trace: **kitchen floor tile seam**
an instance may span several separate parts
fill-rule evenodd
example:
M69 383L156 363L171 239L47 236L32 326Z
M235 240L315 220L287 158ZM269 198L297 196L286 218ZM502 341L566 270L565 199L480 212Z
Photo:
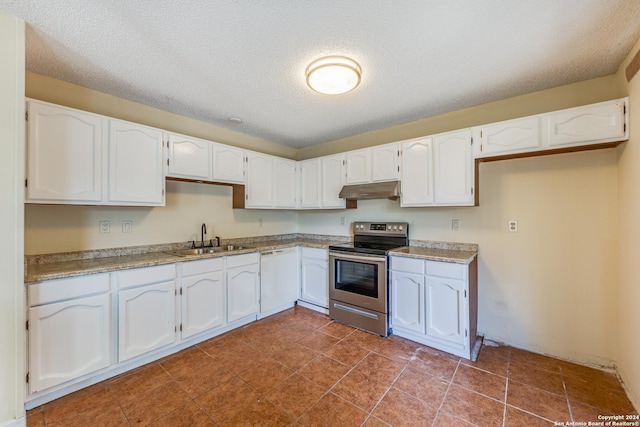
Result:
M509 380L507 376L505 387L504 400L505 406L504 404L502 427L506 427L507 406L507 402L509 387ZM507 372L508 374L508 369Z
M152 391L162 386L167 384L168 382L172 382L176 384L188 397L190 402L196 403L189 393L172 377L171 380L158 386L146 391L144 394L146 396ZM115 398L125 418L130 426L137 425L134 421L130 420L129 417L123 407L123 404L118 397L114 395L114 399ZM146 425L149 425L153 423L163 417L187 405L188 402L168 413L163 414L154 419L150 420ZM139 395L136 399L141 400Z
M499 376L504 378L508 378L508 364L507 367L507 371L506 369L507 374L505 375L500 374L483 368L472 365L473 362L467 359L462 359L461 357L461 364L465 365L465 366L479 370L486 373ZM472 362L470 363L467 362Z
M444 395L440 404L436 411L436 415L432 423L432 426L434 426L443 407L450 389L453 384L453 378L455 378L455 376L461 363L461 361L459 361L450 380L448 381L447 388L445 391Z
M395 384L405 371L409 368L408 362L399 373L391 384L387 388L385 392L378 401L373 407L369 413L363 425L372 417L374 412L384 399L392 388L394 388ZM406 394L409 394L399 389L398 390ZM383 421L388 424L384 419ZM374 351L370 350L370 353ZM421 401L421 399L415 398ZM357 364L354 367L355 370L355 367Z
M549 422L551 424L561 421L564 422L564 420L551 420L547 418L542 415L532 412L529 410L516 406L508 404L506 404L505 407L505 414L503 424L506 423L506 413L507 407L513 408L531 415Z

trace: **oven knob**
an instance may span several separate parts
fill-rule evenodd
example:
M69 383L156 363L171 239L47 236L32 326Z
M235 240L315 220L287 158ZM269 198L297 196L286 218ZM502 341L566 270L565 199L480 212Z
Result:
M397 229L397 225L393 225L392 228L394 231Z
M401 231L403 230L403 226L401 224L399 227L400 232Z

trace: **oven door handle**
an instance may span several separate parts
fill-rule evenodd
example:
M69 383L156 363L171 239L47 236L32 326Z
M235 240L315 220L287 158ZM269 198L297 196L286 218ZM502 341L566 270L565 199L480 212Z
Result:
M354 255L341 252L329 252L329 256L333 256L335 258L358 261L369 262L386 262L386 256L372 256Z
M346 311L377 320L379 317L375 314L371 313L351 307L341 304L336 302L335 304L334 302L334 307Z

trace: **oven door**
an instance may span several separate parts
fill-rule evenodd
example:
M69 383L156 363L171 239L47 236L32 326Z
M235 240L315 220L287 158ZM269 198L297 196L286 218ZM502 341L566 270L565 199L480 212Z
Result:
M381 313L387 313L386 256L336 252L329 252L329 276L330 282L329 293L330 299L377 311Z

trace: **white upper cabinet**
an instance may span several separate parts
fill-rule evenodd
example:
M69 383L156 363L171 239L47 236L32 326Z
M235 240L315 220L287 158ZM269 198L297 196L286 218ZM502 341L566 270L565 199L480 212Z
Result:
M434 201L433 166L433 162L432 137L424 137L403 142L401 146L402 165L401 174L401 207L432 205Z
M628 139L628 97L599 103L551 112L517 119L479 126L472 128L474 141L479 141L474 148L474 157L481 158L511 154L535 153L541 151L576 146L597 144L622 141Z
M106 157L103 151L106 146L106 119L97 115L55 105L33 101L28 101L27 166L27 183L26 202L33 202L71 204L100 204L103 198L103 177Z
M274 208L296 208L297 198L297 162L292 160L276 157L274 161L275 162L274 193Z
M372 166L371 171L372 175L371 180L375 182L378 181L387 181L398 180L400 172L399 167L399 143L391 143L371 148L371 154Z
M167 135L168 157L168 176L188 179L203 180L211 180L212 159L211 157L212 147L212 142L177 134L170 133Z
M589 143L607 142L628 139L628 130L626 112L628 98L605 102L558 111L547 114L547 135L549 147L556 147Z
M473 128L474 136L476 143L476 150L475 157L479 157L533 150L541 146L541 116L533 116L521 119L511 120Z
M300 170L300 208L307 209L316 209L321 207L321 189L322 185L321 168L321 158L316 158L314 159L301 161L299 162Z
M390 181L399 179L399 143L390 143L370 148L352 151L346 153L346 184L359 184L383 181Z
M345 154L338 154L336 155L321 157L321 204L322 208L344 208L346 204L345 199L339 198L339 194L345 182Z
M297 162L295 161L255 152L247 152L247 178L245 190L245 207L264 209L274 208L283 209L295 209L297 205L298 182L297 173Z
M108 203L118 205L140 205L163 206L165 201L164 192L165 181L163 169L163 132L157 129L113 119L109 123L109 180Z
M218 182L244 184L245 180L245 154L244 150L238 148L216 143L213 143L213 172L212 177L213 181Z
M474 205L473 189L474 185L474 162L472 154L471 132L468 128L460 131L450 132L434 136L434 150L435 196L434 200L436 205Z
M346 153L346 184L356 184L367 183L371 181L371 149L363 149L361 150L352 151Z
M255 152L247 152L247 167L246 200L246 208L269 208L273 206L274 202L273 194L274 168L274 157L269 155Z

